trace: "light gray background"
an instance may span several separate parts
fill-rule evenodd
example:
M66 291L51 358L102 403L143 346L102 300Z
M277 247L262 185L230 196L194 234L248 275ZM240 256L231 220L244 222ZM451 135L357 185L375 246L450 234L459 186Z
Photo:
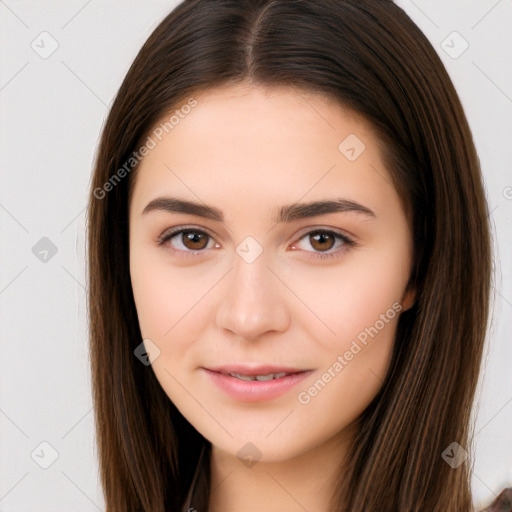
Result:
M1 38L0 102L1 106L0 271L0 512L103 511L104 503L98 479L87 343L85 277L85 206L95 148L111 102L135 54L162 18L176 5L177 1L93 0L53 1L0 0ZM473 486L476 507L489 503L504 486L512 486L512 347L510 341L512 309L511 265L512 163L512 71L510 51L512 47L512 0L402 0L398 2L424 31L444 61L463 101L481 159L494 231L496 280L494 313L475 414L477 436ZM43 262L31 250L45 236L56 246L57 253ZM45 59L38 54L50 51L53 38L58 44L56 51ZM40 466L51 463L54 450L58 456L46 470ZM462 54L466 40L469 46Z

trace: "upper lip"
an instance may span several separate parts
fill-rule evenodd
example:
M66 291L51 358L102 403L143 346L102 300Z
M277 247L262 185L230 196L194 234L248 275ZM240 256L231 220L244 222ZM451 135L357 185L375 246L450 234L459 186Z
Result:
M211 367L206 367L206 369L216 372L225 374L232 373L251 376L260 375L265 375L285 372L287 374L303 372L309 370L284 366L266 365L231 364L223 365Z

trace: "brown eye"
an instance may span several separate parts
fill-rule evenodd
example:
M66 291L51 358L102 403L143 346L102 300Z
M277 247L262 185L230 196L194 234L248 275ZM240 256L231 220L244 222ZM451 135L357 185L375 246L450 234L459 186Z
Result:
M311 254L311 257L325 260L329 258L341 257L348 249L358 246L355 242L346 236L331 230L323 229L316 229L307 233L300 238L299 242L293 245L292 249L303 249L303 251ZM308 248L303 246L310 246Z
M204 249L207 245L207 243L209 236L205 233L194 231L182 231L182 242L184 246L188 249L193 250L200 250Z
M314 232L309 234L311 246L316 250L320 251L329 250L334 246L335 242L335 238L330 233L326 232Z
M188 228L190 229L176 229L161 235L157 241L159 245L166 246L174 251L183 255L188 255L188 253L199 252L205 252L205 249L211 248L215 245L214 240L209 234L201 230Z

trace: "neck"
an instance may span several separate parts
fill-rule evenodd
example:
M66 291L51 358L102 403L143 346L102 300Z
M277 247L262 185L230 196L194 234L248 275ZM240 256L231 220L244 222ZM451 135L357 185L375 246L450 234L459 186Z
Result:
M246 465L236 456L212 445L211 462L211 485L208 512L233 512L242 510L253 512L302 512L306 511L325 512L331 511L330 502L334 487L345 462L347 449L354 437L345 430L321 444L290 459L274 462L259 461L250 467Z

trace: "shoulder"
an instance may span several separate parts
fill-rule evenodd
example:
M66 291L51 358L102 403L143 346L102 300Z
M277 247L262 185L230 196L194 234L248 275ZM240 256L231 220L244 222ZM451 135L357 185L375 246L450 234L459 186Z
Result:
M512 487L508 487L503 490L491 504L490 506L486 508L479 511L480 512L512 512Z

